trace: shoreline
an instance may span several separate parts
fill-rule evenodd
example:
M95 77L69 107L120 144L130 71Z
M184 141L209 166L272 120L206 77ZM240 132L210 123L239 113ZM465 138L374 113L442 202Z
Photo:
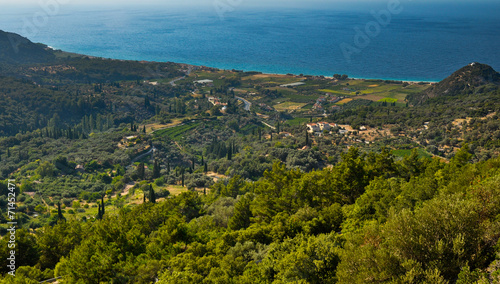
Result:
M258 72L264 75L291 76L300 77L300 74L288 73L275 73L256 70L237 69L235 68L230 69L226 68L221 68L203 65L198 65L189 63L166 61L137 60L125 59L109 58L97 56L83 54L75 52L66 51L55 48L51 46L46 46L56 52L65 53L75 55L91 58L97 58L106 60L129 61L134 61L154 63L166 63L168 62L183 65L191 66L199 68L203 67L226 71L231 71L254 72ZM374 78L356 77L352 77L348 74L348 80L363 80L390 81L406 83L413 84L417 84L421 83L432 84L439 83L441 80L421 80L409 79L387 78ZM332 76L320 74L321 75L312 75L301 73L303 77L308 76L313 76L318 77L322 76L329 79L333 79Z

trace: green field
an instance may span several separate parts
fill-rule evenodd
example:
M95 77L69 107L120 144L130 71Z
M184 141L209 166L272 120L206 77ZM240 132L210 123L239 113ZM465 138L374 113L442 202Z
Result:
M174 127L158 131L154 133L155 136L160 137L166 136L173 140L179 140L185 132L187 132L197 127L198 123L189 123L191 124L187 124Z
M392 103L396 103L398 100L399 99L391 98L385 98L378 101L379 102L383 102Z
M277 104L273 106L276 110L281 111L291 111L300 109L306 105L308 103L304 103L286 102L282 102L284 103Z
M302 125L309 122L311 120L308 118L302 118L298 117L287 121L286 123L292 126Z
M345 96L349 95L353 95L353 92L343 91L334 90L328 89L320 89L317 91L328 93L340 95Z

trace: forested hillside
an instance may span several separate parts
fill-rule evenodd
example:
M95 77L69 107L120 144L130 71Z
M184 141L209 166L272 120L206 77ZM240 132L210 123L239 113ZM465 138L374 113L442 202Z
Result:
M24 64L43 63L47 63L55 60L56 57L51 50L46 45L33 43L26 38L13 33L5 32L0 30L0 67L5 64Z
M380 282L403 283L471 283L475 281L498 281L500 254L498 246L499 231L499 197L500 161L496 159L476 164L467 163L470 157L466 145L450 163L418 158L416 152L397 163L389 153L362 155L353 147L334 168L306 173L298 170L288 170L278 163L257 182L246 182L238 176L215 184L206 196L191 192L157 203L150 201L131 209L124 209L99 221L83 223L72 218L58 221L54 226L47 225L33 233L23 230L18 231L22 263L31 267L20 267L14 283L32 283L24 277L40 280L53 275L62 276L65 283L149 283L157 278L163 283L279 283L301 281L309 283L363 283ZM2 258L7 258L6 239L2 239Z
M170 63L125 61L91 57L52 50L13 34L0 33L0 46L11 44L10 37L23 44L21 53L0 53L0 233L1 283L34 283L58 276L59 283L473 283L500 283L500 91L497 72L487 65L477 63L466 66L439 84L349 79L347 75L335 74L331 77L302 75L273 75ZM14 211L16 223L16 277L9 275L9 221Z

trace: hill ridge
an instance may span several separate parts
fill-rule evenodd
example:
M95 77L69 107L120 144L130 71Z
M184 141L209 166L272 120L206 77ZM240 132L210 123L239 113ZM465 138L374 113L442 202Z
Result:
M474 62L456 71L451 75L445 79L419 94L414 95L407 97L408 101L416 105L423 103L429 99L446 96L450 97L466 93L473 93L475 88L476 88L490 84L496 85L500 85L500 74L494 70L490 65Z

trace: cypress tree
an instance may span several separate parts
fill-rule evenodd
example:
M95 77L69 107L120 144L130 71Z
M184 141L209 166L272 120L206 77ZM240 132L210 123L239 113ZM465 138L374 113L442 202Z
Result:
M307 129L306 131L306 136L305 143L307 147L309 144L309 135Z
M142 132L145 133L146 133L146 127L144 125L143 128Z
M142 162L138 165L137 172L140 179L144 179L145 174L145 170L144 163Z
M105 212L105 208L104 197L104 193L101 198L102 209L101 210L101 217L104 216Z
M151 203L156 203L156 199L154 190L151 184L150 183L149 194L149 198Z
M143 193L143 203L146 203L146 194L144 190Z
M102 204L98 203L98 210L97 219L100 220L102 219L102 216L101 205Z
M157 160L155 158L153 169L153 178L155 179L160 177L160 167Z
M63 220L64 218L63 214L62 213L61 204L62 203L58 202L58 220Z
M184 187L185 177L184 173L184 169L182 169L182 173L181 182L182 187Z
M204 164L204 169L205 175L208 171L208 166L206 162Z

